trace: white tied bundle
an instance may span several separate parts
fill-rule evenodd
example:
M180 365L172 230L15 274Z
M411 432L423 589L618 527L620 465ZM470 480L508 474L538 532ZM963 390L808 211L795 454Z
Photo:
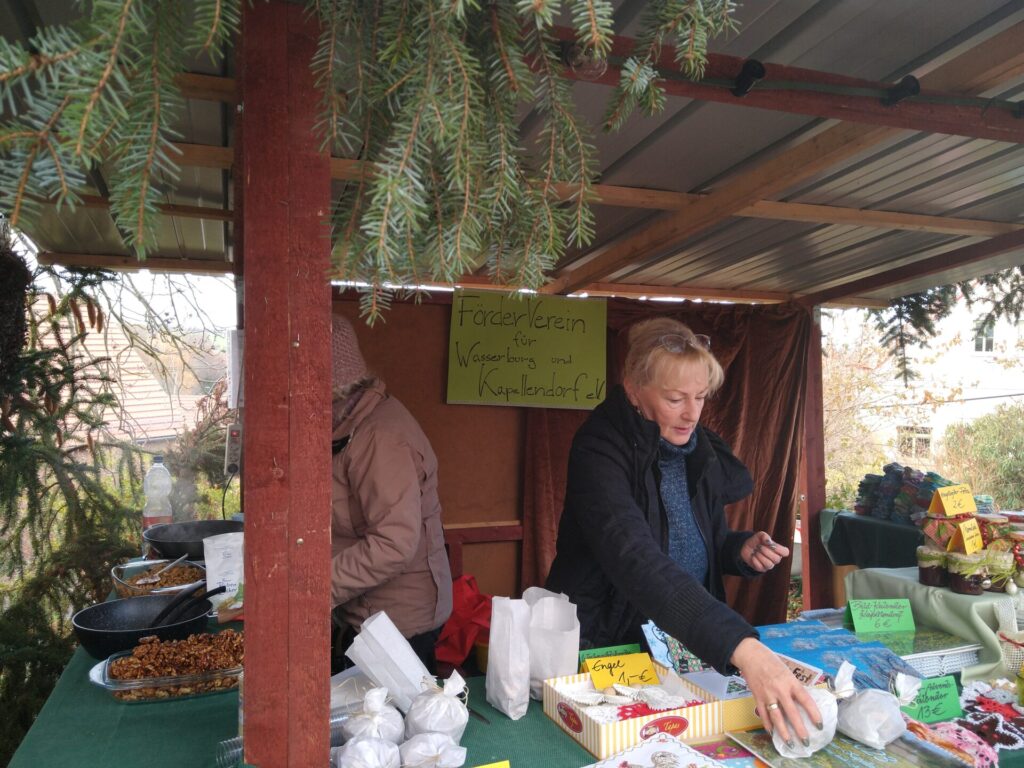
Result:
M352 740L340 747L331 750L332 768L401 768L401 761L399 749L395 744L377 738L363 737Z
M900 707L913 703L921 684L921 679L898 673L894 681L895 693L876 689L854 690L852 682L854 666L845 661L836 675L836 694L839 698L838 731L874 749L884 749L887 744L900 737L907 729Z
M811 723L809 717L802 707L798 707L803 724L808 736L809 745L805 746L797 735L793 724L786 717L786 722L790 737L790 746L782 738L777 727L772 734L773 744L782 756L788 758L805 758L828 745L833 740L837 727L838 707L835 695L827 690L816 688L808 688L807 691L814 701L821 715L823 727L821 730Z
M467 725L469 715L467 706L462 699L466 691L465 681L456 671L445 683L443 689L435 685L415 698L407 714L405 724L407 737L428 733L438 733L447 735L458 745Z
M401 742L404 734L404 722L400 712L386 703L388 692L386 688L375 688L368 691L363 700L362 710L351 715L341 726L343 736L348 740L364 737L380 739L396 745Z
M403 768L460 768L465 762L467 749L460 746L447 735L442 733L423 733L413 736L399 747L400 754Z

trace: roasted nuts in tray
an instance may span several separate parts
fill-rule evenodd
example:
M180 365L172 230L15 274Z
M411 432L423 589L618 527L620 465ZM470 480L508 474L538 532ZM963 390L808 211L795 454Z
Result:
M155 574L170 561L166 560L138 561L115 566L110 571L115 592L120 598L132 597L150 593L155 591L168 592L176 591L205 578L205 568L194 562L186 561L161 574L157 582L138 585L138 581Z
M153 701L229 690L237 687L244 660L243 634L230 628L216 634L195 634L184 640L159 640L154 637L143 638L132 651L113 655L103 663L99 674L90 678L95 682L111 691L114 696L123 701Z

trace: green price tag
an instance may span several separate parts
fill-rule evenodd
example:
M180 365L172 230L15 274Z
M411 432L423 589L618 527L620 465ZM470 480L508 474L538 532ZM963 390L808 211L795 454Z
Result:
M957 687L954 677L948 675L940 677L924 679L917 696L912 704L901 708L907 715L924 723L933 723L951 720L962 715Z
M853 626L855 633L872 633L915 632L915 626L909 600L905 598L899 599L872 599L850 600L847 605L845 622Z
M579 651L579 663L581 668L587 659L626 655L644 652L639 644L625 644L623 645L613 646L601 648L595 648Z

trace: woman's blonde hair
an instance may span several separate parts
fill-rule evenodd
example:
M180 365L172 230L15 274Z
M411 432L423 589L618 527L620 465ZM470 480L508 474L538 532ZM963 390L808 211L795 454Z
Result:
M640 321L629 329L629 347L624 366L624 379L634 385L643 386L653 382L669 362L702 363L706 366L708 374L708 395L715 393L724 382L724 371L710 350L700 343L697 336L684 324L667 316Z

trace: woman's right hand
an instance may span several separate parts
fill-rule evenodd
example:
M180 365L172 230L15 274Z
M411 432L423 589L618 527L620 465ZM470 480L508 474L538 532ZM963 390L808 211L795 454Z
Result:
M806 746L809 737L800 714L801 708L806 712L810 721L820 730L823 726L820 712L806 689L793 675L789 669L776 654L758 640L747 637L738 644L730 660L733 665L739 668L754 697L756 706L755 710L770 734L777 730L787 743L792 743L794 738L799 738ZM786 722L792 725L792 733Z

